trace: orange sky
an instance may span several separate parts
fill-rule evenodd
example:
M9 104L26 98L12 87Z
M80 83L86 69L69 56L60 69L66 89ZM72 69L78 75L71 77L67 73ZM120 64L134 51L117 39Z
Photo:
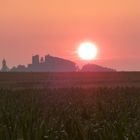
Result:
M21 64L26 64L31 62L31 58L32 54L37 54L44 55L48 53L57 56L62 57L73 60L79 64L85 63L80 60L76 53L76 49L80 43L88 40L96 43L99 51L97 58L93 63L96 63L101 65L110 67L115 68L119 70L140 70L140 63L139 65L140 58L139 54L140 50L140 12L139 8L140 2L139 0L97 0L99 1L91 0L25 0L4 0L0 2L0 59L5 58L7 59L9 66Z

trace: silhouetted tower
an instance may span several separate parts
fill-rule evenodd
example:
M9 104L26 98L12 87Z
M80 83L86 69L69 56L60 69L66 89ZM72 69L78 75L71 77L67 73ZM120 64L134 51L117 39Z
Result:
M45 56L45 62L47 62L47 61L50 56L49 54Z
M35 65L39 64L39 55L34 55L36 56L32 56L32 64Z
M6 60L4 58L2 62L2 67L1 71L4 72L10 71L9 70L9 69L6 63Z
M41 57L40 62L43 63L44 63L44 59L45 58Z

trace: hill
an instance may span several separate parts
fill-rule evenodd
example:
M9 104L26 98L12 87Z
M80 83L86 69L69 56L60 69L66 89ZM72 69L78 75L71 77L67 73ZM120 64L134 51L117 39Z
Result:
M110 68L104 67L94 64L87 64L83 66L81 70L83 72L115 72L116 70Z

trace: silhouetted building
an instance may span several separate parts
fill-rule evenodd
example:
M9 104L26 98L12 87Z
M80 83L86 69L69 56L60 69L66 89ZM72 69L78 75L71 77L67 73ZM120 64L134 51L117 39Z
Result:
M39 64L39 55L34 55L36 56L32 56L32 64L35 65Z
M26 72L27 70L27 68L23 65L18 65L16 68L15 66L10 70L13 72Z
M113 72L117 70L115 70L110 68L104 67L94 64L88 64L83 66L81 70L79 68L73 61L67 60L62 58L56 57L50 55L46 55L44 59L44 57L41 57L41 59L39 59L39 55L34 55L36 56L32 56L32 64L28 64L27 67L23 65L18 65L16 68L15 66L9 71L16 72L75 72L79 71L84 72ZM2 67L1 71L5 72L9 70L6 64L6 60L3 60L2 63Z
M28 65L27 70L27 71L38 72L72 72L77 71L77 67L75 63L71 61L64 59L56 57L54 57L50 55L46 55L45 58L45 62L43 56L38 64L38 62L39 56L37 55L38 56L34 56L33 63Z
M4 72L8 72L9 70L8 65L7 67L6 60L4 58L2 62L2 67L1 71Z
M44 58L42 57L41 56L40 63L44 63Z
M45 56L45 62L47 62L47 60L50 55L49 54Z

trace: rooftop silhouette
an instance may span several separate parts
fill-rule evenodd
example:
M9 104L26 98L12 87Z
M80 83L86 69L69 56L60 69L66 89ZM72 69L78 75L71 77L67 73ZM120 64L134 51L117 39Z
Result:
M54 57L50 55L46 55L45 57L41 57L41 59L39 55L34 55L36 56L32 56L32 64L28 64L27 67L23 65L18 65L17 67L13 67L11 70L11 71L16 72L23 72L21 71L26 72L72 72L77 71L77 68L75 63L69 60L67 60L62 58L56 57Z
M2 62L2 67L1 72L75 72L79 71L84 72L109 72L116 71L113 69L104 67L94 64L88 64L84 65L80 70L79 67L74 62L69 60L57 57L51 56L52 55L47 55L44 57L40 57L39 55L36 55L32 56L32 63L27 65L28 66L22 65L15 66L10 69L8 68L5 58Z
M9 70L8 66L7 66L5 58L4 60L3 58L1 71L4 72L8 72Z

